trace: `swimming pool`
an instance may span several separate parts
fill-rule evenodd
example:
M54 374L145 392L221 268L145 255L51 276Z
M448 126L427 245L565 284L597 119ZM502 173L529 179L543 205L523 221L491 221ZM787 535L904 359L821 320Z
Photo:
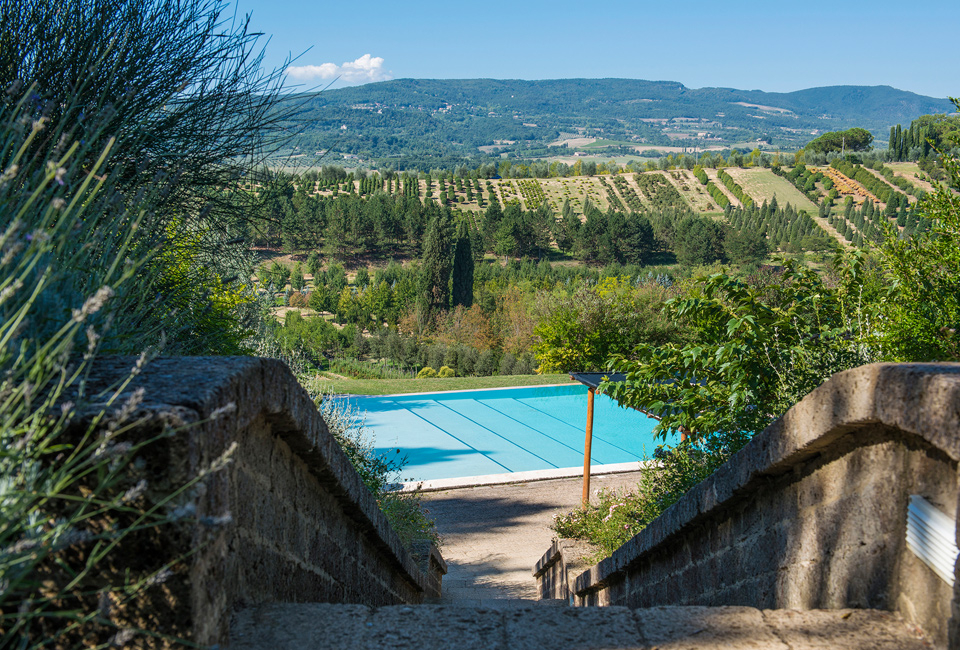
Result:
M377 451L391 454L399 450L408 462L402 474L404 480L430 480L577 467L582 467L587 405L587 388L580 384L349 398L362 411L366 411L366 423L374 432ZM634 410L621 408L611 399L603 395L596 395L591 464L600 465L634 462L650 457L657 443L651 435L656 421Z

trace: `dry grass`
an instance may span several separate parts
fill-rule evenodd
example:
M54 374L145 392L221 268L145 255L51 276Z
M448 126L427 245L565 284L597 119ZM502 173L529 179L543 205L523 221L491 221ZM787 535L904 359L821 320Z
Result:
M896 176L904 178L928 194L936 190L931 183L917 178L917 175L926 176L920 169L917 163L913 162L897 162L895 163L885 163L885 166L891 168Z
M798 210L805 210L816 215L819 208L787 180L778 176L768 169L762 168L750 168L746 169L734 168L726 168L725 171L739 183L746 193L760 206L765 201L770 202L775 195L779 205L784 206L789 203Z

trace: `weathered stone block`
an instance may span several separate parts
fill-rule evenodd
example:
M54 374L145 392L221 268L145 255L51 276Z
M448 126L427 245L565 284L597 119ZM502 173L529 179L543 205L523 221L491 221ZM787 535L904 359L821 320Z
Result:
M635 610L634 614L646 646L664 650L744 650L748 649L767 650L792 650L775 636L764 622L760 610L746 607L659 607Z

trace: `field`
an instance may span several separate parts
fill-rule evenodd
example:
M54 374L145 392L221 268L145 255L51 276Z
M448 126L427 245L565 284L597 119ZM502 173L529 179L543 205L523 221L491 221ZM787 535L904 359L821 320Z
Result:
M464 390L530 386L571 383L571 380L567 374L520 375L476 377L434 378L426 379L372 379L368 380L332 377L327 374L319 374L310 381L311 388L329 387L337 393L349 395L387 395L459 390Z
M613 206L615 210L636 211L652 208L654 201L639 188L634 173L622 173L617 175L576 176L556 178L516 178L479 180L483 202L482 206L478 201L478 193L474 187L471 200L467 200L465 180L463 190L455 190L454 207L464 211L481 212L487 208L488 186L492 188L501 204L518 203L526 210L534 209L543 202L555 213L559 213L567 199L576 213L583 214L586 199L603 212ZM815 216L818 208L791 184L767 168L724 168L759 205L775 196L781 205L788 203ZM684 204L699 213L716 215L723 212L690 170L673 169L666 171L642 172L647 175L663 175L679 194ZM741 204L718 179L716 170L707 168L706 173L736 207ZM435 179L432 183L432 198L438 199L440 192L439 180ZM419 197L426 198L426 181L419 180ZM321 194L330 194L330 190L322 190ZM355 180L355 188L359 190L359 182ZM447 181L445 187L449 188L451 182ZM397 192L395 183L391 189Z
M897 162L895 163L886 163L885 165L893 170L895 176L903 177L910 182L924 191L929 193L934 191L933 186L928 182L917 178L917 175L926 176L920 169L917 163L913 162Z
M718 177L716 169L705 169L704 170L708 177L721 191L727 198L729 200L730 204L736 207L741 205L740 201L736 198Z
M745 192L760 206L765 201L770 202L775 195L779 205L784 206L787 202L799 210L805 210L815 216L819 207L814 204L787 180L776 175L766 169L760 168L743 169L739 168L726 168L725 170L739 183Z

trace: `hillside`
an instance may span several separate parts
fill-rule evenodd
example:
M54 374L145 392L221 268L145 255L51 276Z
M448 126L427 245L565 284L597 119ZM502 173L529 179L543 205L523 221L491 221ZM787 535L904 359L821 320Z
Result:
M881 143L887 140L890 127L925 114L949 112L953 106L945 99L931 98L885 86L835 86L780 93L724 88L689 89L677 82L620 79L508 80L429 80L401 79L289 98L301 105L294 126L302 131L296 152L308 165L319 151L328 152L323 161L341 162L344 154L369 161L393 159L396 168L425 163L442 166L507 154L525 158L559 157L580 151L601 157L639 155L651 149L678 150L685 148L798 148L822 132L858 126L871 130Z

